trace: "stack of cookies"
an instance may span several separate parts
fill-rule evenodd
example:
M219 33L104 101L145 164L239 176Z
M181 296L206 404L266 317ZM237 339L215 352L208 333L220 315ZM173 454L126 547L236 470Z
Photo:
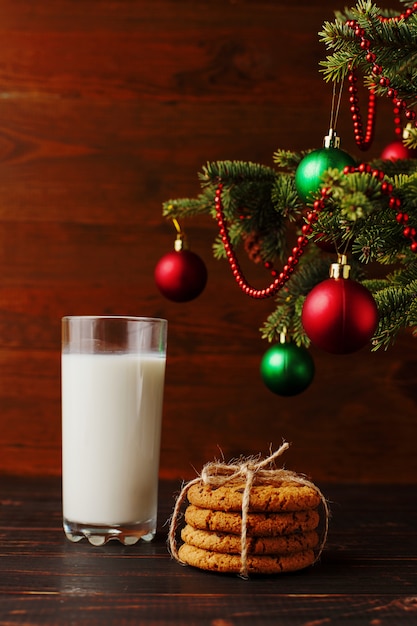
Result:
M321 502L320 492L311 484L305 484L292 481L285 481L278 485L255 485L251 488L247 512L245 568L248 574L274 574L298 570L313 564L319 540L317 529L320 519L318 509ZM196 483L189 488L187 495L189 503L185 512L186 525L181 532L182 544L178 552L179 560L200 569L228 573L238 573L242 571L241 539L242 535L242 502L245 484L224 485L216 488L203 483Z

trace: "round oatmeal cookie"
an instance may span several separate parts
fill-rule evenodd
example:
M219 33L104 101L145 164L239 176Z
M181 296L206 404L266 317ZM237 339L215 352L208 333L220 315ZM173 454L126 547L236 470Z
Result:
M313 550L306 550L295 554L283 555L265 555L261 556L255 555L249 555L247 559L247 570L249 574L276 574L295 571L309 566L314 563L315 557ZM239 555L225 554L207 550L193 546L184 543L179 549L179 557L181 561L190 565L201 569L215 572L230 573L239 573L241 570L241 559Z
M249 500L249 512L269 512L300 511L318 507L321 501L320 493L312 486L294 482L284 481L279 486L273 485L256 485L252 487ZM226 486L215 487L201 483L196 483L189 488L187 495L190 503L203 508L224 511L240 511L242 507L242 497L245 487L244 483Z
M296 533L303 533L317 528L320 519L318 511L314 509L282 513L249 513L247 517L247 535L257 537L271 537ZM206 509L190 504L185 510L185 521L194 528L208 531L223 532L240 536L242 528L242 517L240 512L229 512Z
M308 532L272 537L247 537L247 550L248 554L261 555L285 555L299 552L309 549L313 549L318 545L319 539L317 532L313 530ZM241 540L239 536L226 533L221 533L212 531L198 530L187 524L181 531L181 538L187 544L207 550L215 552L230 554L241 554Z

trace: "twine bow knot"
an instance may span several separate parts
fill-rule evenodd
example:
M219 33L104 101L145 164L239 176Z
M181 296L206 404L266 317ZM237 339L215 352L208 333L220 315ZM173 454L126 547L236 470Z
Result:
M203 467L201 475L184 485L177 499L172 516L168 536L168 544L171 555L181 564L185 564L179 557L176 542L176 534L180 512L188 491L194 484L201 483L217 488L225 485L244 484L241 512L242 516L241 531L241 561L240 576L248 579L248 572L247 559L248 555L247 528L251 490L254 485L263 485L270 484L279 486L283 483L295 483L312 487L318 494L324 509L325 519L323 535L314 562L318 560L323 550L327 538L329 514L328 506L324 496L317 486L301 475L289 470L275 467L275 460L283 454L289 447L288 443L284 442L279 449L263 460L251 457L234 463L209 462Z
M276 468L274 465L275 460L285 452L289 447L288 443L284 442L278 450L263 460L258 460L252 457L233 463L210 462L205 465L201 473L200 480L206 485L217 487L227 484L234 484L249 480L258 484L262 484L268 482L279 483L286 479L291 472L282 468Z

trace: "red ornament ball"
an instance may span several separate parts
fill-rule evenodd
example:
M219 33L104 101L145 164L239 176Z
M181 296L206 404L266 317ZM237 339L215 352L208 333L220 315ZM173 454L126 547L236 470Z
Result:
M394 141L385 147L381 154L381 159L395 161L401 159L409 159L417 157L417 150L411 149L404 145L402 141Z
M378 321L378 313L375 301L369 290L359 283L348 278L329 278L313 288L306 298L303 307L301 320L306 333L314 345L330 353L343 354L354 352L365 346L374 334Z
M207 282L207 269L202 259L195 253L187 249L183 249L178 251L172 251L164 255L158 262L155 268L154 275L156 285L164 297L175 302L186 302L195 298L201 294L205 287Z

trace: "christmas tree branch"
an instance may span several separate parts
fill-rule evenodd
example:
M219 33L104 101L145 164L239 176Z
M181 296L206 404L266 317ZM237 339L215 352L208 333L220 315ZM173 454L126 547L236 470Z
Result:
M301 161L310 151L295 152L278 148L273 155L273 167L242 161L219 161L207 163L199 174L201 193L195 198L169 200L163 204L163 215L168 218L186 218L201 214L217 219L215 198L218 185L222 183L221 200L231 246L241 254L247 254L253 262L275 267L275 273L293 252L296 239L310 240L283 286L275 296L275 307L260 330L263 338L271 342L278 341L283 331L299 345L308 346L310 341L305 332L301 320L301 312L306 297L315 285L329 277L329 265L341 254L349 254L350 277L364 284L374 296L379 312L379 323L372 342L372 349L388 348L402 328L417 327L417 256L410 246L411 241L417 241L417 162L412 159L386 161L378 159L370 164L370 171L347 172L334 168L322 173L322 184L327 190L314 219L310 218L321 195L319 190L306 204L300 199L295 182L295 174ZM382 10L370 0L359 0L354 7L336 13L334 22L325 22L319 35L329 54L321 64L324 81L342 82L354 68L362 73L365 86L384 98L392 87L409 112L417 94L417 18L413 1L401 0L403 5L412 9L401 19L394 19L396 11ZM214 237L213 252L215 259L225 259L226 251L219 234ZM406 129L404 144L417 147L417 130L414 123ZM373 70L372 63L382 66L383 82ZM321 249L330 242L334 248L332 257ZM367 57L370 50L376 56L371 64ZM355 24L366 34L357 36ZM384 175L382 179L371 172L375 169ZM394 18L385 21L382 16Z

